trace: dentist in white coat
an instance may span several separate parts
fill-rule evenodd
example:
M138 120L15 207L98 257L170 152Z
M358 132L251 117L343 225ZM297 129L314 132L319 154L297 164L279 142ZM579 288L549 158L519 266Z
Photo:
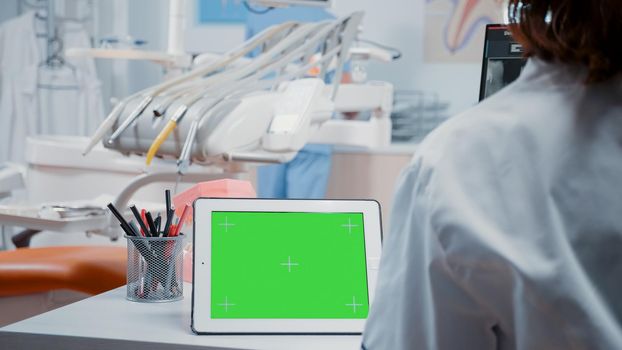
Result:
M396 196L390 231L384 247L376 295L364 333L362 349L373 350L440 349L622 349L622 42L622 7L618 0L564 1L510 0L513 35L522 43L531 58L518 80L472 109L448 121L428 136L401 177Z

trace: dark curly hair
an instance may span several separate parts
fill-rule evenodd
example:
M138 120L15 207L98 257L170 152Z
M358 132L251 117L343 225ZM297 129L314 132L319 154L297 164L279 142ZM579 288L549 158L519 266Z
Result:
M603 82L618 76L622 75L622 0L509 0L508 11L510 22L510 28L514 36L524 47L527 56L534 56L550 62L558 62L585 66L587 70L586 84Z

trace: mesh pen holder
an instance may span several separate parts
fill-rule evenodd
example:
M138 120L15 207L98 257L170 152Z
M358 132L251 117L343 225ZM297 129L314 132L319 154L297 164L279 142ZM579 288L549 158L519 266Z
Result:
M128 245L127 276L127 300L139 302L169 302L183 299L183 241L186 236L180 235L173 237L142 237L126 236Z

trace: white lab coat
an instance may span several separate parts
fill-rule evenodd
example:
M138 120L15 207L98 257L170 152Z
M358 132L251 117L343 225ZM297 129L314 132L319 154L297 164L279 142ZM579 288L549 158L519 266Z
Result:
M9 160L21 161L24 157L24 146L26 136L36 131L37 119L36 108L28 92L33 91L36 86L36 78L31 78L36 76L36 71L41 58L34 30L34 16L21 16L3 23L0 27L0 163Z
M65 68L52 70L40 65L46 58L45 38L36 38L36 32L45 33L45 23L35 18L35 12L29 12L0 25L0 163L4 161L23 161L25 157L25 147L26 137L43 134L70 135L88 135L93 132L103 118L103 111L100 82L97 78L95 64L91 58L66 59L75 69ZM89 39L81 24L75 23L63 23L61 29L63 47L86 47L90 45Z
M91 136L103 120L103 109L101 83L97 76L95 61L91 58L67 58L68 62L75 67L75 72L68 68L59 70L42 68L38 70L38 80L37 99L41 124L40 134ZM90 39L82 24L73 22L64 22L62 26L62 38L65 48L79 48L90 47ZM66 86L76 86L78 89L65 89ZM42 88L42 86L57 86L57 88Z
M364 333L363 348L370 350L439 349L622 349L622 78L596 87L581 84L584 73L579 69L531 60L517 81L468 111L450 120L428 136L401 177L396 195L390 230L384 246L376 295Z

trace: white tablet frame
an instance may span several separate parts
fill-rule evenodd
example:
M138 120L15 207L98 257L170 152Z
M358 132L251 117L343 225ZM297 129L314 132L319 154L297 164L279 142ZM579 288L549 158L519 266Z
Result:
M369 305L370 309L374 298L381 250L382 230L380 207L379 203L373 200L313 200L243 199L199 198L194 203L194 236L192 309L191 328L196 334L362 334L365 319L211 319L211 213L215 211L260 212L302 212L325 213L363 213L365 232L365 243ZM197 298L198 294L205 297Z

